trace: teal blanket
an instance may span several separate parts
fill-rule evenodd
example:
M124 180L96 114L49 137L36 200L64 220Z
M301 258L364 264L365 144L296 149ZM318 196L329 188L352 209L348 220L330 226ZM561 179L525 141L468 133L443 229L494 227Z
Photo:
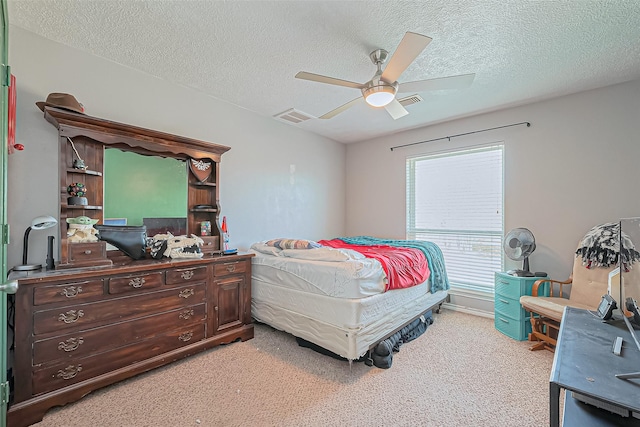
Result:
M428 241L398 240L381 239L368 236L358 236L356 237L339 237L339 239L349 244L362 245L383 245L412 248L421 250L426 256L431 274L429 278L430 282L430 288L432 293L441 290L448 290L450 287L446 271L444 259L441 249L434 243Z

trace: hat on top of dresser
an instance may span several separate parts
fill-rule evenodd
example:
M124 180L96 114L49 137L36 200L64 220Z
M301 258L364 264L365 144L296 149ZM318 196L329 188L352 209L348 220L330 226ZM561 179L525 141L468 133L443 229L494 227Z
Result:
M84 114L84 108L82 104L76 100L75 96L65 93L50 93L44 102L43 101L35 102L39 109L43 111L45 106L50 106L60 108L79 113Z

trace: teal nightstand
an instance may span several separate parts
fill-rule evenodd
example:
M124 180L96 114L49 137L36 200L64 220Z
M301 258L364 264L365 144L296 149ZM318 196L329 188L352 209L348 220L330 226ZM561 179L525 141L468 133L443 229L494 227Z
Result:
M516 340L527 340L528 336L531 331L530 313L524 310L519 302L520 296L527 295L531 295L533 284L538 280L545 277L521 277L513 276L503 273L495 272L494 324L496 329L502 333ZM539 295L548 296L548 284L539 289Z

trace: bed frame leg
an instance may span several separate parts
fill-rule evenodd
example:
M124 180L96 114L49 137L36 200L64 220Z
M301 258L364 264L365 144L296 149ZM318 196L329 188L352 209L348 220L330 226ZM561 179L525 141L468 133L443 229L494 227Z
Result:
M371 357L371 350L370 350L365 354L364 363L368 366L373 366L373 361Z
M435 313L439 314L440 312L440 308L441 310L442 303L439 303L437 307L434 311L435 311Z

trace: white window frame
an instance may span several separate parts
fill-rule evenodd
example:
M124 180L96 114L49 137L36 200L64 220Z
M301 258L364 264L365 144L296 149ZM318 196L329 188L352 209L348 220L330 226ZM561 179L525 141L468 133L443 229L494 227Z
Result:
M406 193L406 239L411 240L429 240L439 245L443 253L452 290L460 290L493 293L495 271L502 271L504 266L504 253L502 249L502 237L504 233L504 142L485 145L454 149L443 152L425 154L408 157L406 161L407 184ZM421 228L416 228L416 206L415 187L422 185L415 182L416 167L418 163L433 160L480 153L499 152L499 176L494 175L492 179L499 180L499 193L491 203L496 204L497 216L485 220L486 224L492 223L491 229L473 229L465 227L464 229L453 229L443 225L431 224ZM464 170L457 171L449 165L441 179L445 179L448 173L464 173ZM484 250L468 250L465 256L461 256L461 247L473 248L475 246L483 247ZM480 209L470 200L466 209ZM490 248L487 256L486 247ZM455 215L454 211L449 215ZM485 210L489 211L488 205Z

